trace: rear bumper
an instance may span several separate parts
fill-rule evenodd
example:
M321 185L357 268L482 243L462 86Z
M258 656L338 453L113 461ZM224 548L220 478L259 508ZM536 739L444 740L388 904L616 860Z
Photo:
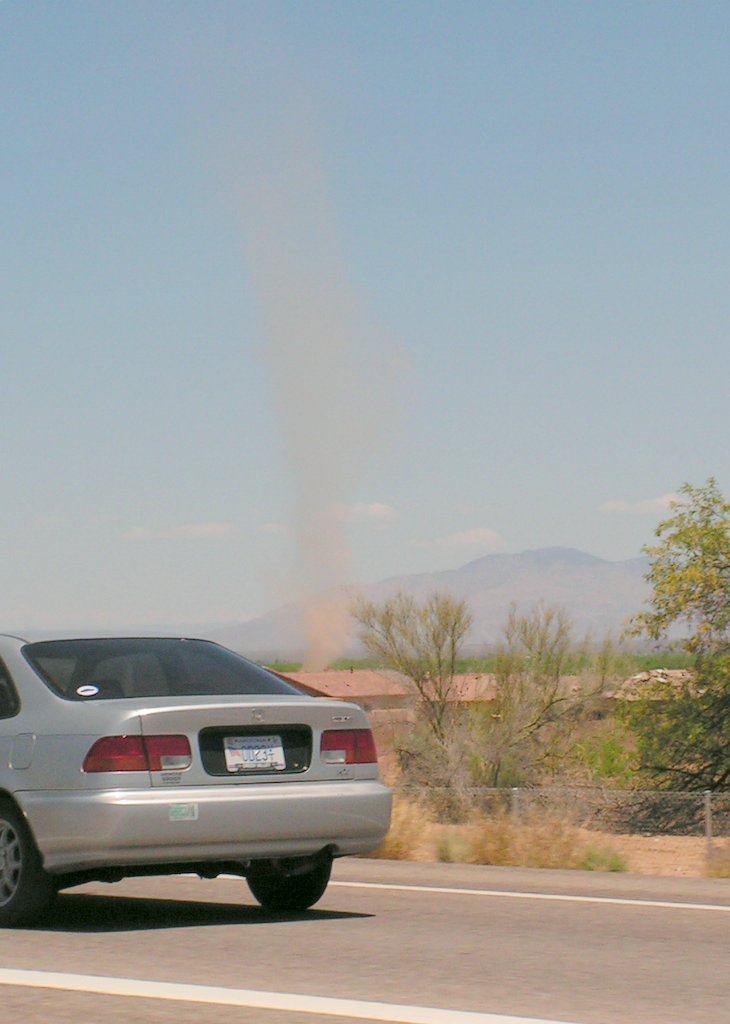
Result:
M15 795L30 825L47 871L58 873L95 868L305 856L330 846L336 856L371 852L380 845L390 824L391 791L377 780L332 781L288 784L182 788L174 790L120 790L73 792L20 792Z

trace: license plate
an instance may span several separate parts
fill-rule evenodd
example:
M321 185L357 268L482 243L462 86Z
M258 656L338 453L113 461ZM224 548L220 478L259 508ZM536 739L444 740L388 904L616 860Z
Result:
M286 765L281 736L265 736L241 737L240 736L224 737L223 744L226 765L229 772L238 773L246 771L280 771L285 769Z

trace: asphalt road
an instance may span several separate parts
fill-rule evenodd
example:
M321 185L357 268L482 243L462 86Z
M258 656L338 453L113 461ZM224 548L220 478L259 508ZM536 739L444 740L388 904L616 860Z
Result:
M318 908L306 914L278 918L258 909L241 880L201 881L189 878L131 880L114 886L92 885L63 894L52 917L38 929L0 932L0 1020L78 1024L125 1022L247 1024L310 1024L381 1020L429 1024L515 1024L515 1020L607 1024L726 1024L730 1019L730 881L670 880L631 876L350 860L336 864L334 881Z

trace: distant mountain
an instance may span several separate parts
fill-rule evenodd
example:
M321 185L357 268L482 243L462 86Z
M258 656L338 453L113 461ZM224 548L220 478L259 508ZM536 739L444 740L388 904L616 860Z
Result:
M609 561L570 548L548 548L513 554L495 554L482 557L453 570L395 577L365 586L349 589L343 588L333 596L346 607L356 592L380 602L400 590L422 599L437 589L468 602L475 621L465 648L484 649L499 639L511 602L526 612L540 601L565 609L574 624L577 637L587 632L599 639L610 633L617 637L631 616L641 610L650 592L644 577L649 564L645 558ZM207 636L251 657L291 659L302 657L308 647L302 605L289 604L243 624L208 631ZM360 652L354 627L344 641L342 655L356 655Z

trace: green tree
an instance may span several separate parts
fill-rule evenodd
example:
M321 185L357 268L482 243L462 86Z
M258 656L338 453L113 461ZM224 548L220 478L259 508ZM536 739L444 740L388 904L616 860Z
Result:
M672 505L673 514L656 528L657 544L644 548L651 561L647 579L652 588L649 610L636 616L631 627L634 634L658 641L680 628L684 634L682 644L692 657L693 668L684 680L658 679L637 694L638 699L626 702L624 716L638 739L638 767L660 786L671 788L704 789L726 788L730 782L730 614L730 506L712 477L701 488L686 484L680 489L680 499Z
M715 656L705 660L687 680L674 684L659 680L644 690L638 699L627 703L624 709L625 720L638 740L638 769L661 788L695 790L727 789L730 784L730 665L728 656Z
M643 548L650 559L650 568L646 577L652 588L649 610L636 616L633 622L633 633L655 640L663 640L674 627L683 627L687 632L682 645L699 659L730 650L730 505L723 497L714 478L710 478L702 488L686 484L680 490L680 499L672 504L673 515L659 524L656 530L658 543Z
M460 647L473 621L466 601L458 600L443 592L434 592L422 604L406 593L399 593L380 604L362 598L356 601L351 610L353 617L360 625L360 638L368 653L384 666L402 673L411 681L418 699L419 710L436 738L443 738L452 698L456 663Z

